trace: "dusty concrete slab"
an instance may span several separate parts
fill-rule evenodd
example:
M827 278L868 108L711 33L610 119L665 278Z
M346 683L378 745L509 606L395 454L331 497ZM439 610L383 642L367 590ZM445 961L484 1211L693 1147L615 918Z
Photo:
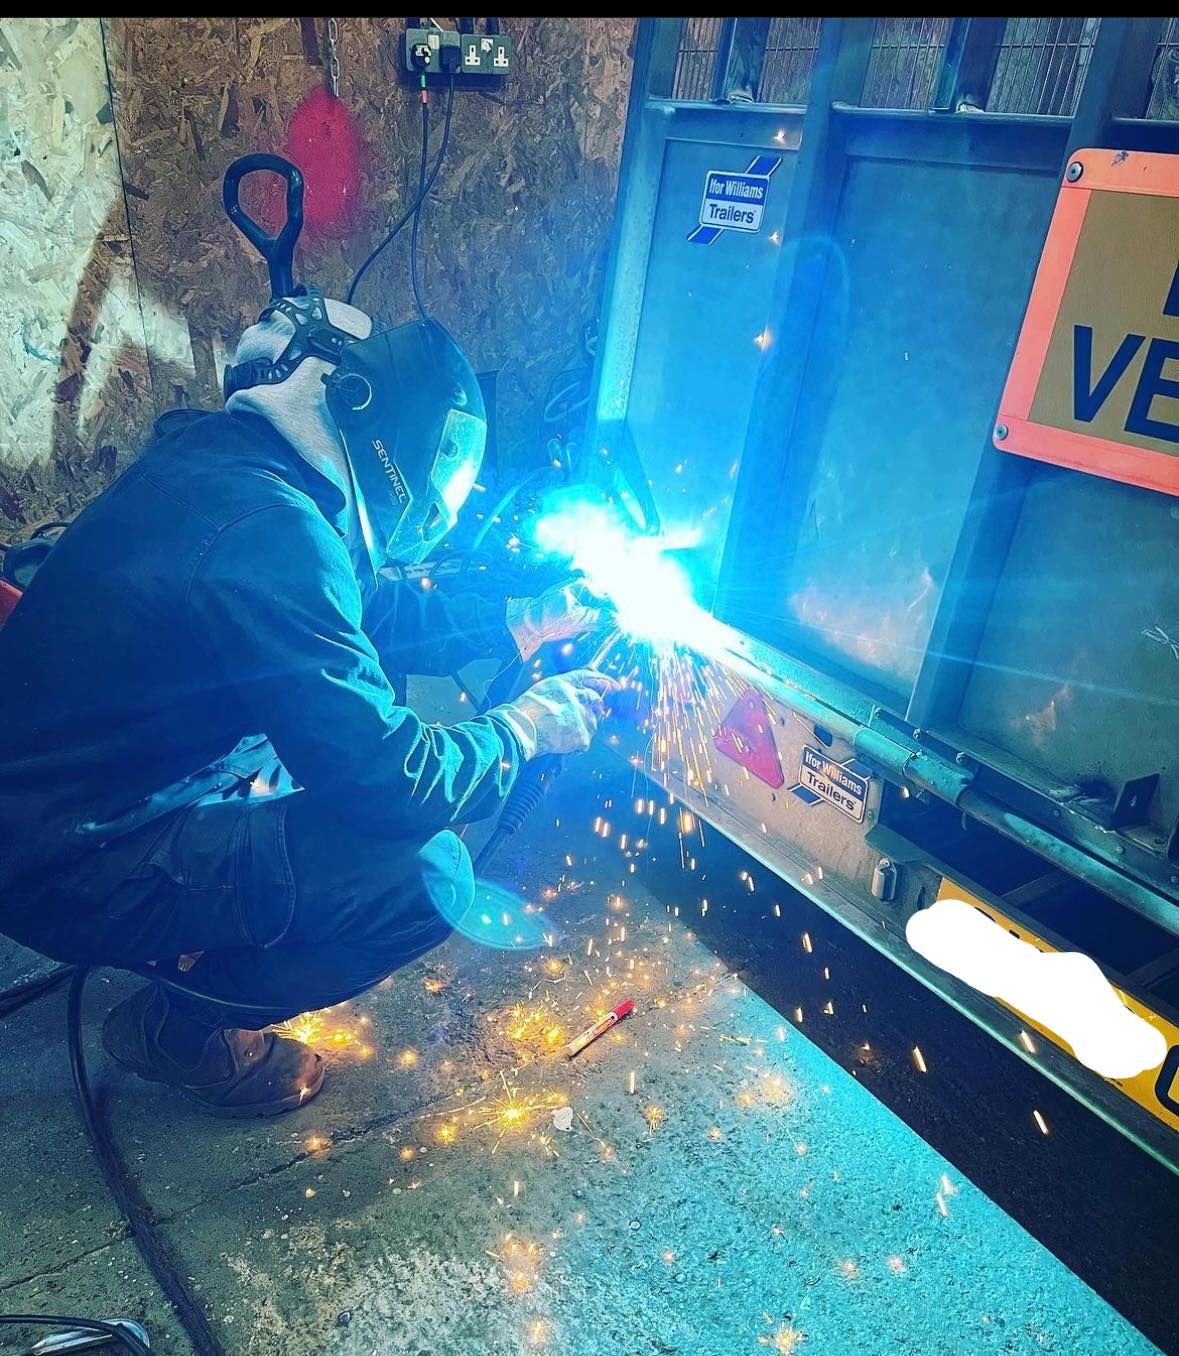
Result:
M399 1128L322 1151L279 1175L208 1203L171 1225L207 1284L237 1352L431 1352L507 1355L533 1349L591 1356L722 1356L775 1343L777 1350L832 1353L1101 1352L1143 1356L1153 1348L806 1040L783 1032L778 1017L748 991L715 973L693 994L674 999L616 1042L599 1046L577 1077L543 1059L516 1073L517 1105L538 1108L507 1128L501 1116L453 1122L450 1102ZM570 1132L556 1131L546 1105L569 1096L575 1114ZM456 1138L439 1144L439 1130L453 1123ZM628 1093L630 1069L638 1071L636 1094Z
M65 1045L65 999L59 991L7 1019L0 1028L0 1038L4 1043L4 1089L0 1101L0 1155L6 1167L0 1176L0 1288L55 1269L110 1244L122 1232L119 1217L104 1188L74 1108Z
M83 1253L56 1269L0 1287L0 1313L71 1314L106 1320L129 1316L145 1326L149 1333L153 1351L165 1356L194 1356L194 1349L130 1241L124 1238ZM23 1351L55 1330L41 1327L0 1327L0 1352Z
M537 952L496 953L459 938L330 1019L357 1037L327 1048L331 1078L322 1097L291 1118L248 1126L218 1123L94 1061L114 1097L117 1131L172 1242L201 1283L211 1319L230 1356L397 1353L497 1356L543 1350L567 1356L720 1356L761 1350L842 1356L895 1352L1144 1356L1155 1349L827 1057L721 967L675 914L676 900L655 900L633 881L616 843L594 838L592 820L626 791L589 766L567 773L550 804L496 867L561 930L556 945ZM117 1265L91 1261L127 1253L74 1125L57 998L23 1016L21 1084L38 1110L36 1125L5 1115L0 1144L13 1167L0 1181L4 1232L17 1220L21 1259L3 1308L27 1285L55 1288L26 1296L28 1304L158 1314ZM625 995L637 998L637 1014L570 1063L559 1055L560 1040ZM121 980L95 992L89 1033L116 992Z
M38 954L4 938L0 938L0 990L5 990L10 987L40 976L53 968L53 963Z

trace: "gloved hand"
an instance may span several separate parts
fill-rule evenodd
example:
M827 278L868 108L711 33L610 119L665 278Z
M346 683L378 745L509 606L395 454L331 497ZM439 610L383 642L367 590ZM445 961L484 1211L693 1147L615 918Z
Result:
M593 629L600 622L601 610L599 602L582 581L555 585L534 598L509 598L507 602L506 621L522 659L528 660L544 642L555 640L570 639Z
M596 670L583 668L541 679L513 701L493 709L493 714L498 714L509 723L520 738L527 758L546 753L565 754L588 750L599 723L605 716L604 695L622 687L618 681Z

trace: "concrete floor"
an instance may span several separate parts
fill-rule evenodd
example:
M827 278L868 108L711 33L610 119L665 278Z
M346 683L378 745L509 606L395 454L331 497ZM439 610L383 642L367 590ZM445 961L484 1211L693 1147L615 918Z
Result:
M428 1356L729 1356L766 1350L813 1356L973 1356L984 1353L1135 1356L1157 1350L848 1075L721 966L664 903L618 873L618 852L594 859L589 824L611 786L587 763L566 773L550 802L496 868L565 930L559 946L542 952L496 953L459 938L327 1020L328 1083L317 1102L277 1122L221 1123L107 1066L95 1043L102 1011L129 987L113 974L94 980L88 1014L94 1075L109 1097L116 1131L168 1236L188 1264L227 1352L252 1356ZM58 994L8 1020L0 1140L0 1309L139 1316L162 1353L189 1351L119 1225L77 1125L62 1040L64 1003ZM552 1027L575 1032L611 999L635 996L637 1014L570 1064L548 1044ZM568 1131L553 1112L573 1108Z

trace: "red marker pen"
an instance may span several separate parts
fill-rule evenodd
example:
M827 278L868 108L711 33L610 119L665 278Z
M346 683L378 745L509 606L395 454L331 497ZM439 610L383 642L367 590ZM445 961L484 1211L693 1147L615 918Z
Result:
M621 1002L601 1019L576 1037L563 1048L567 1058L572 1058L582 1050L627 1016L634 1010L635 1004L634 999L628 998Z

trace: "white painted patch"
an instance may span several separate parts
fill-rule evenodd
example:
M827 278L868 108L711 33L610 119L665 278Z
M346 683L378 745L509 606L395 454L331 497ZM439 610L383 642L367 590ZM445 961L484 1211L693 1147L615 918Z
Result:
M905 926L908 943L929 961L985 994L997 998L1067 1042L1078 1060L1107 1079L1125 1079L1159 1066L1168 1052L1164 1034L1127 1009L1092 958L1077 952L1043 952L1018 938L962 900L944 899L913 915Z

